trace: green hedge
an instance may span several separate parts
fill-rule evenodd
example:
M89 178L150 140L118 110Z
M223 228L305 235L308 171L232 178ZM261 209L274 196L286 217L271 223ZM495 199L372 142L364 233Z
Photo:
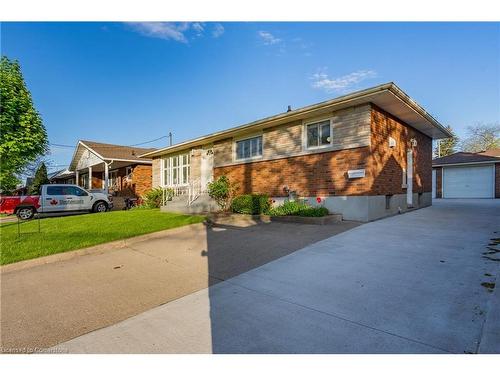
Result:
M268 213L272 216L299 216L316 217L320 217L328 215L329 211L325 207L319 206L317 207L309 206L304 203L293 201L286 201L284 204L270 209Z
M231 207L232 211L236 213L249 214L257 214L266 213L270 208L270 200L267 194L247 194L235 197L232 202Z
M163 197L163 189L158 187L151 190L150 190L144 194L143 199L143 205L147 207L148 208L158 208L161 206ZM167 192L167 200L170 200L173 193L173 190L169 189Z

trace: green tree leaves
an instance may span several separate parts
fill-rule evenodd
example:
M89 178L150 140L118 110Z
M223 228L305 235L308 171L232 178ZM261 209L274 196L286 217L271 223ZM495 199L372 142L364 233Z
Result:
M34 107L31 95L25 84L19 63L2 56L0 60L0 192L14 189L17 182L16 174L21 173L24 167L41 155L47 152L48 146L47 134L40 115Z
M436 147L435 153L436 157L442 157L450 155L456 152L457 152L457 147L459 142L459 138L458 137L454 132L450 125L446 127L453 135L453 137L444 139L439 141L438 145Z
M42 185L47 184L50 182L47 175L47 169L45 163L42 162L40 166L37 170L35 174L34 180L29 188L29 194L40 194L40 189Z

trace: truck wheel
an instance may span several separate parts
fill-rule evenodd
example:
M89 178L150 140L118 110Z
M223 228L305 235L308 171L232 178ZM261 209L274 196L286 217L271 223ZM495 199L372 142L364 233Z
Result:
M103 201L99 201L94 204L93 211L97 213L107 212L107 204L104 202Z
M23 220L27 220L31 219L34 215L35 213L35 209L32 207L22 207L18 209L16 213L19 219Z

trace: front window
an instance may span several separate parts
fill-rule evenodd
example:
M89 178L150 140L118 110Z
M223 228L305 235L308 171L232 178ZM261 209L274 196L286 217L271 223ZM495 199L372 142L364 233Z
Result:
M262 136L254 137L242 140L236 142L236 160L255 158L262 156Z
M109 172L108 183L108 188L117 188L118 186L118 171L116 170L114 170Z
M331 133L330 120L327 120L319 122L306 125L307 143L307 148L313 148L329 146L331 143Z
M187 185L189 183L190 169L190 153L168 156L163 159L163 186Z
M128 180L132 180L132 174L133 170L131 166L127 166L129 167L126 167L126 179Z
M80 176L80 183L79 185L84 187L88 187L89 180L89 176L88 174L84 174Z

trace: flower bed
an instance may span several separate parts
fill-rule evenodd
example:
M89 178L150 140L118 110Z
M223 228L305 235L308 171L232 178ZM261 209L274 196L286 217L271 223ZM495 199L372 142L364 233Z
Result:
M323 217L329 214L329 210L322 206L317 206L315 207L307 205L303 202L291 201L286 201L285 203L279 206L269 209L268 214L273 217L288 216L314 217Z

